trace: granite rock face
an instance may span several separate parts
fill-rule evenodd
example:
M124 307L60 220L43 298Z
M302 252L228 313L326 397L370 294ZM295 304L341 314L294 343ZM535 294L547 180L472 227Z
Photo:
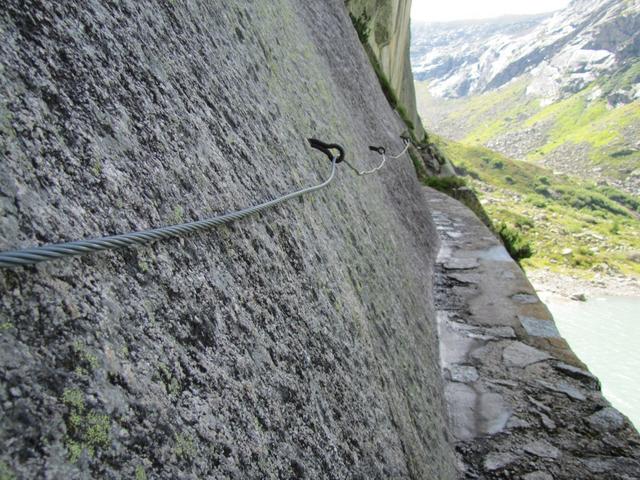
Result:
M0 472L20 478L453 478L454 457L448 443L432 301L432 266L438 241L410 161L403 157L375 176L359 178L343 167L329 188L247 220L201 235L27 268L0 271ZM123 232L197 219L249 205L318 181L329 172L328 160L305 145L310 136L345 145L351 162L372 167L378 159L366 149L373 142L400 151L403 126L387 104L343 5L339 0L187 2L137 0L68 2L9 0L0 17L0 144L2 151L0 186L0 248L8 249Z
M420 140L425 133L416 107L415 89L410 57L411 36L410 27L411 0L347 0L347 7L354 17L363 20L367 19L370 31L369 44L382 69L387 76L392 87L396 93L401 104L406 110L414 125L416 135Z

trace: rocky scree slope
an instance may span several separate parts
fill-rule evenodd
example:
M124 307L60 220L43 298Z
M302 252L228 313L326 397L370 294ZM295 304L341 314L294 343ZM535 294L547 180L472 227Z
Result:
M0 271L0 472L10 478L284 478L453 478L453 456L448 443L432 299L432 266L438 240L409 160L391 162L379 175L359 179L342 167L330 188L260 215L201 235L27 268ZM7 249L135 230L200 218L240 207L318 181L329 173L328 160L305 145L310 135L346 145L350 161L365 166L378 160L366 147L374 142L399 151L402 124L386 102L341 0L249 2L125 2L5 2L0 22L0 136L3 174L0 178L0 248Z

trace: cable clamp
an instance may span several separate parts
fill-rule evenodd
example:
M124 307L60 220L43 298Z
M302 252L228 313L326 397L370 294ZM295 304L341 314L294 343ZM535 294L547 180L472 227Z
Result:
M320 151L326 155L331 162L335 159L335 163L341 163L344 158L345 152L343 147L337 144L328 144L319 140L313 138L309 138L308 141L311 147ZM339 154L337 157L331 150L338 150Z

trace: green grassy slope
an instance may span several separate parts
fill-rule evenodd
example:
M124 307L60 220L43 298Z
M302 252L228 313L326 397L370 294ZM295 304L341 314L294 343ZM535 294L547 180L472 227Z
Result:
M640 203L638 199L612 188L600 186L564 175L555 175L550 171L527 162L513 160L481 146L469 146L432 136L438 147L456 166L460 173L477 192L485 208L496 224L504 223L517 230L532 244L534 255L522 262L524 267L535 268L548 267L555 271L590 278L598 272L640 275Z
M438 126L438 130L469 145L485 145L506 140L514 145L499 149L503 151L519 150L518 157L525 160L538 161L554 158L560 163L572 154L572 149L580 149L573 156L575 173L582 173L575 165L584 165L585 159L591 168L597 168L602 177L621 181L634 172L640 175L640 149L637 144L640 137L640 100L613 108L606 99L616 93L640 82L640 60L611 76L595 81L582 90L557 103L543 106L538 99L526 95L526 89L531 79L525 76L496 91L461 99L443 101L429 96L426 83L418 83L419 104L423 117L431 119L430 123ZM515 132L523 132L524 143L508 136Z

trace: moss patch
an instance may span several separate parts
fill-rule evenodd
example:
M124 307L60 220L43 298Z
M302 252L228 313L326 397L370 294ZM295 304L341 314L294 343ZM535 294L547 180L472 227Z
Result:
M168 393L173 395L179 393L181 386L179 381L172 373L168 366L160 361L157 368L157 373L154 377L154 379L159 380L163 382Z
M11 322L1 322L0 325L0 332L4 332L10 330L14 328L14 324Z
M8 465L7 465L3 462L0 461L0 480L15 480L15 475Z
M197 452L195 441L193 437L189 434L184 432L177 435L175 439L174 452L179 459L188 460L194 457Z
M83 393L78 389L65 389L62 396L62 401L68 410L65 420L67 428L67 435L65 443L69 456L69 460L74 463L78 460L83 451L86 451L88 456L92 458L101 450L107 448L110 444L110 434L111 422L107 415L87 409L85 405Z
M135 470L135 480L147 480L147 477L146 472L143 466L137 466Z
M85 344L80 340L75 340L71 347L75 366L75 372L80 375L86 375L98 369L99 363L97 356L90 352Z

